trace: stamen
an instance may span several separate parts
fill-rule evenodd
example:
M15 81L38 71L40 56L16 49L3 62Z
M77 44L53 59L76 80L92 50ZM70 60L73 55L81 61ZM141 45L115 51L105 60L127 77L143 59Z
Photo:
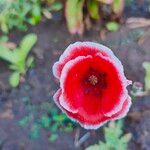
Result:
M98 83L98 79L95 75L91 75L88 79L88 81L91 83L89 84L96 85Z

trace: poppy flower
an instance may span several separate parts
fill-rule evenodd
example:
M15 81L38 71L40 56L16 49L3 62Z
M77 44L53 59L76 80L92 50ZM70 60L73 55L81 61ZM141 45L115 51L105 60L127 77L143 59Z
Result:
M53 73L55 77L59 79L60 83L60 87L53 97L55 102L62 111L66 113L68 117L80 123L84 128L89 129L97 129L105 123L110 120L115 120L124 117L127 113L131 105L131 99L128 94L127 87L132 81L127 80L124 74L123 66L117 57L113 53L110 49L100 44L95 43L91 42L76 42L76 43L69 45L60 58L53 66Z

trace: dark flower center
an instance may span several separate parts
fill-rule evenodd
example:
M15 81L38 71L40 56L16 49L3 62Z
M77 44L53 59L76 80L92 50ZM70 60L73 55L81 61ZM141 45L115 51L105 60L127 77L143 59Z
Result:
M90 84L95 85L98 83L98 79L95 75L91 75L88 79Z
M85 74L82 79L81 84L81 85L83 89L84 94L91 94L97 96L103 95L102 94L103 90L107 87L106 74L102 72L96 70L92 68L90 68Z

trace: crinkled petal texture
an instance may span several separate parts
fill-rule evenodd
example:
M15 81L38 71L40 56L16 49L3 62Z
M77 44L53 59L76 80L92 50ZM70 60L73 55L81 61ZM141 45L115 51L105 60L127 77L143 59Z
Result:
M96 43L90 42L76 42L68 47L61 56L58 62L55 63L53 67L53 72L54 76L60 80L60 89L55 93L54 98L55 102L61 110L67 114L70 118L79 122L84 128L89 129L96 129L101 126L105 123L110 120L115 120L124 117L127 113L131 105L131 99L126 88L131 82L125 78L123 67L121 63L117 57L113 53L110 49L102 45Z

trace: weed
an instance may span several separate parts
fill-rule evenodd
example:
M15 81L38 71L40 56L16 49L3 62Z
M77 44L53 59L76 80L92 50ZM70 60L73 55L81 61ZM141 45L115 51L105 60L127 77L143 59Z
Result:
M104 132L105 142L100 141L99 143L88 147L88 148L85 149L87 150L127 150L127 146L130 139L131 139L131 135L130 133L123 135L123 131L122 129L123 125L123 121L121 120L120 120L116 122L110 122L108 126L104 128Z
M28 57L28 55L31 50L31 49L36 42L37 40L37 36L34 34L27 34L20 43L19 47L12 49L11 49L7 47L2 45L1 43L0 48L0 58L10 63L9 68L14 71L13 72L10 76L9 81L9 82L12 87L16 87L18 86L20 81L20 77L21 75L25 75L26 71L32 66L34 58L32 56Z
M73 129L73 122L69 120L67 116L66 115L61 113L51 104L47 102L44 102L39 105L35 105L31 104L28 100L28 103L25 102L26 108L28 112L28 115L19 120L18 125L24 128L29 127L30 127L30 132L29 134L31 139L36 139L40 137L40 134L41 130L44 130L48 132L49 134L48 140L51 142L54 142L58 137L58 133L61 132L71 132ZM24 103L24 100L23 101Z

